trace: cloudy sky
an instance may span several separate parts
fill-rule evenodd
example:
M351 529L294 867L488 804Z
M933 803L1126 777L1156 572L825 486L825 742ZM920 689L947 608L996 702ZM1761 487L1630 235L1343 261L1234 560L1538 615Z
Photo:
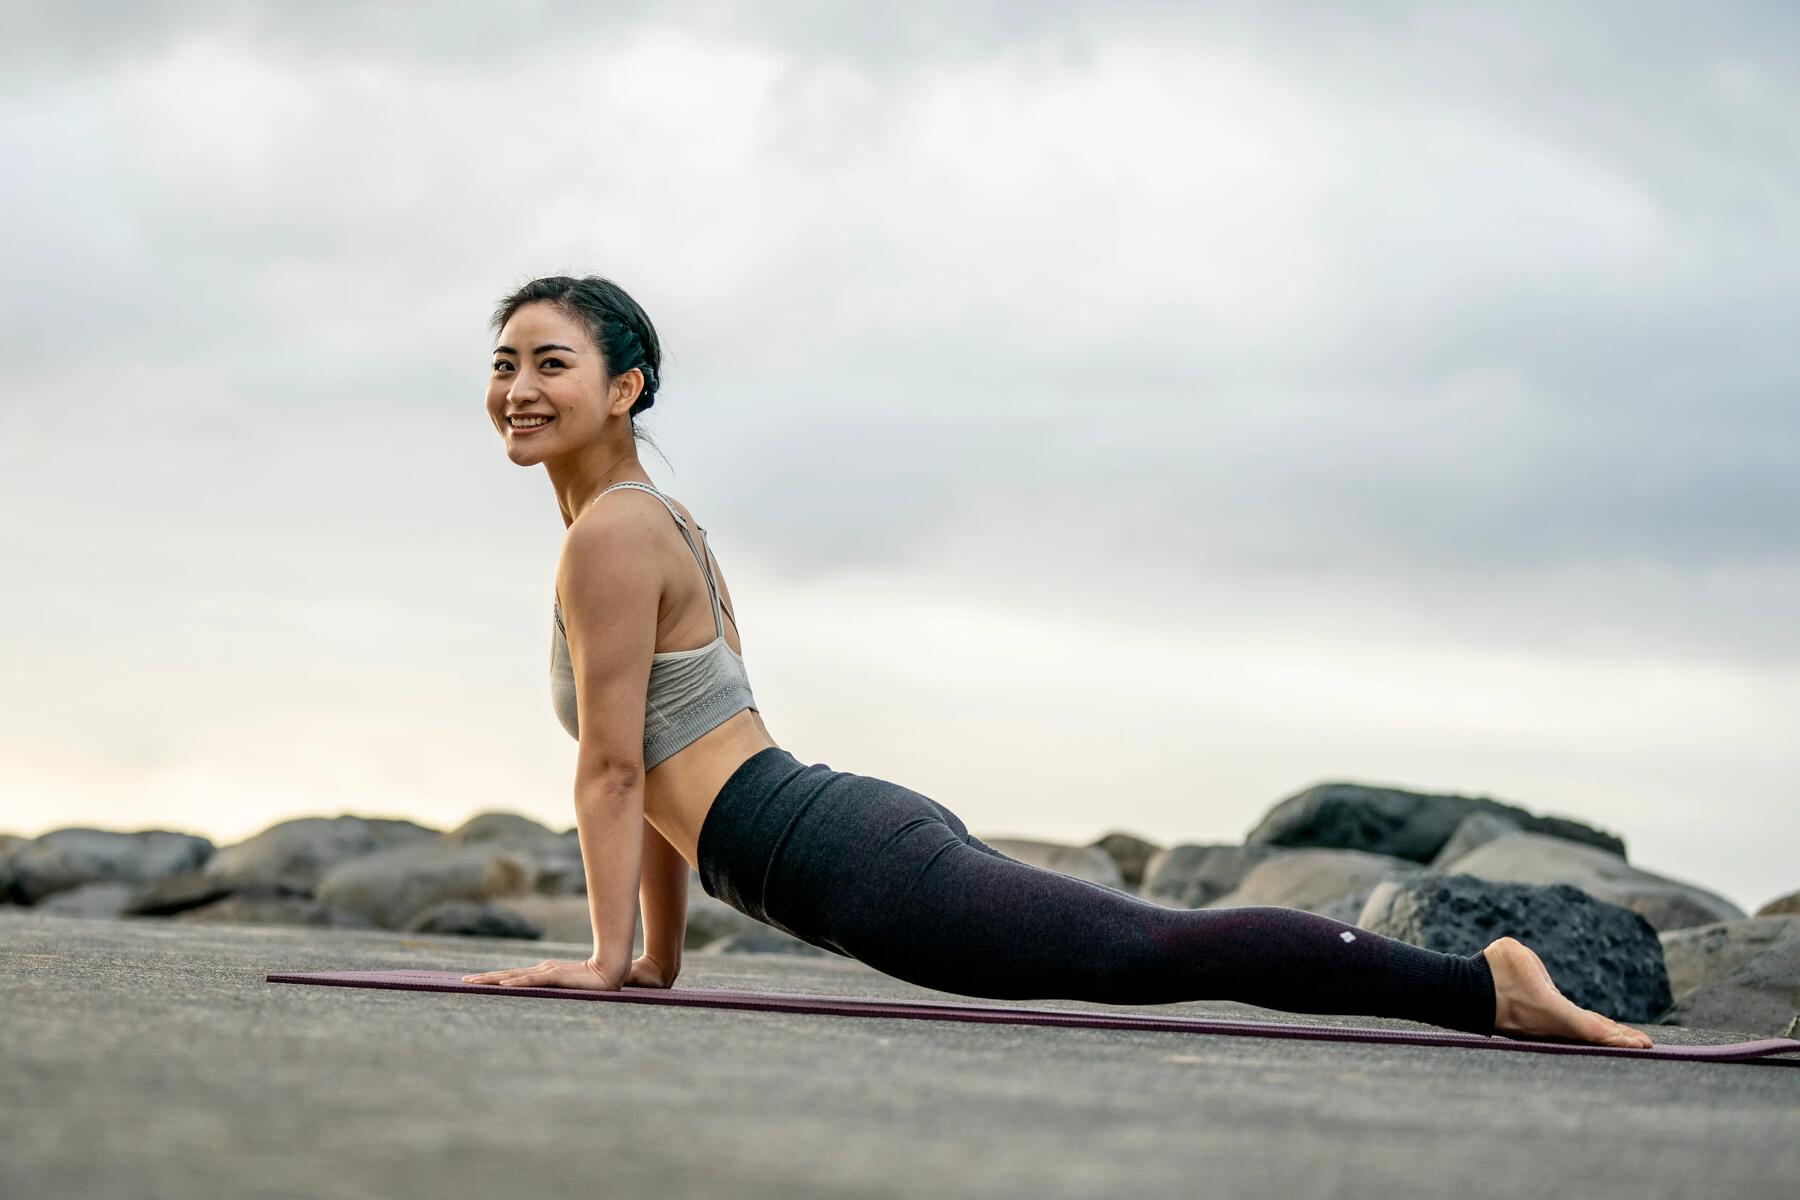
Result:
M620 281L655 319L667 356L643 465L706 524L743 619L745 654L768 728L799 759L899 781L956 809L976 833L1085 840L1121 828L1162 841L1238 841L1274 801L1325 779L1484 795L1613 829L1641 865L1716 889L1749 911L1800 884L1800 624L1800 349L1799 17L1775 5L1090 5L916 1L875 14L839 4L474 5L22 4L0 19L13 53L0 86L6 431L0 438L0 830L174 828L232 841L287 816L352 812L451 824L496 807L569 828L574 745L554 719L547 680L554 562L564 530L543 471L512 467L482 409L493 303L531 276L595 272Z

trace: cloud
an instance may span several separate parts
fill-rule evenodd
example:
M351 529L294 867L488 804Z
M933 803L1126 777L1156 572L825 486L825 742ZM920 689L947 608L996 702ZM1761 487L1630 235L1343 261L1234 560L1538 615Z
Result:
M722 555L797 604L860 580L878 625L925 591L998 621L1054 618L1098 645L1123 631L1234 630L1250 640L1303 628L1344 650L1376 638L1449 663L1505 648L1563 657L1570 672L1663 661L1741 673L1746 697L1789 688L1800 644L1789 613L1800 577L1800 408L1793 404L1800 208L1793 14L1777 7L1563 6L915 4L879 11L841 5L531 6L12 5L3 32L31 48L0 87L0 180L12 201L0 241L13 285L0 300L6 415L72 410L74 426L0 441L0 539L31 561L42 595L0 601L0 617L58 612L45 596L86 587L72 562L118 560L107 531L129 530L134 570L172 591L223 586L199 561L249 535L289 540L292 563L246 556L252 593L303 598L334 553L418 552L427 580L366 576L400 607L473 605L453 565L470 557L529 581L557 533L540 484L509 470L480 409L493 302L532 274L596 271L622 281L655 317L667 351L648 467L703 516Z

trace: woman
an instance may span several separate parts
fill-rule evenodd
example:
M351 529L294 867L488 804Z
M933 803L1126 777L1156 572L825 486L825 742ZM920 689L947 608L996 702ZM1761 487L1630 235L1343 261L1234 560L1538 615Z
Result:
M680 968L689 863L707 892L760 921L909 982L965 996L1005 999L1063 998L1129 1005L1221 998L1294 1012L1397 1016L1474 1032L1648 1047L1648 1036L1563 998L1534 952L1508 937L1469 957L1441 954L1300 910L1272 907L1205 910L1170 909L1113 889L1021 863L982 843L943 805L897 784L800 762L773 741L751 694L729 590L691 512L653 487L636 455L636 416L653 403L660 381L661 347L646 313L611 280L555 276L531 281L501 302L486 406L514 464L544 464L568 531L556 577L552 662L558 714L578 743L575 806L597 950L585 962L559 961L465 976L466 982L601 989L671 986ZM631 958L639 902L644 916L645 954Z

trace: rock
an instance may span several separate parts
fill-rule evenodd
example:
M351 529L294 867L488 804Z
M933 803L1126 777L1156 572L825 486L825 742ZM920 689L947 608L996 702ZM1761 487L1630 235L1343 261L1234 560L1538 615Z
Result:
M94 882L139 884L200 866L214 854L213 842L205 838L172 831L157 830L123 833L82 827L59 829L13 847L8 857L13 889L27 903L37 903L48 895Z
M210 904L173 913L169 920L249 925L286 925L362 929L376 928L373 922L358 914L334 908L307 895L270 884L247 884L245 888Z
M536 927L542 941L579 944L591 948L593 944L591 912L586 895L565 894L555 895L536 893L507 897L503 906ZM636 935L641 940L641 928Z
M1090 846L1075 846L1054 842L1015 838L981 839L985 844L1018 861L1124 891L1124 880L1118 864L1105 852Z
M1484 812L1514 821L1521 829L1601 847L1623 857L1625 849L1622 839L1566 818L1536 816L1526 810L1482 797L1431 794L1346 783L1325 783L1309 788L1277 804L1247 836L1246 843L1299 847L1348 849L1397 856L1423 864L1432 863L1464 819L1474 812Z
M100 918L116 918L122 914L135 886L129 883L113 881L101 881L82 884L53 893L38 903L34 911L81 917Z
M1752 917L1685 928L1662 933L1661 941L1675 1003L1702 985L1731 973L1748 960L1768 951L1783 941L1800 936L1800 914Z
M1800 936L1796 936L1790 931L1761 953L1749 956L1735 966L1692 989L1658 1020L1664 1025L1737 1031L1760 1037L1777 1036L1790 1027L1800 1009Z
M1746 915L1728 900L1706 890L1634 867L1615 854L1557 837L1525 832L1492 840L1442 868L1446 873L1471 874L1488 880L1546 885L1568 883L1603 901L1637 911L1660 932L1720 921L1741 919Z
M1145 869L1151 857L1162 849L1152 842L1128 833L1114 831L1103 836L1091 845L1109 856L1117 866L1124 885L1133 891L1142 887Z
M434 905L414 915L402 928L408 932L535 940L542 937L544 931L520 914L503 905L459 900L451 900Z
M313 893L324 874L345 861L402 845L439 842L439 832L409 821L365 818L346 815L332 818L308 817L281 822L242 842L221 848L203 867L207 874L218 880L241 886L251 884L278 884L292 892Z
M553 835L550 839L524 843L508 843L529 857L536 873L535 889L542 894L586 896L585 865L582 858L578 833Z
M560 838L559 833L533 819L516 813L500 811L490 811L476 815L456 829L443 834L444 839L454 844L468 844L490 841L516 842Z
M1769 901L1757 910L1756 916L1768 916L1800 914L1800 891L1794 891Z
M1347 894L1334 901L1321 905L1315 910L1316 914L1351 925L1357 924L1361 913L1366 905L1368 892L1360 889Z
M29 840L15 835L0 834L0 905L20 903L22 898L14 892L14 876L10 863L11 851L14 846L23 844Z
M830 952L797 939L770 927L759 925L757 928L733 933L720 938L703 947L703 953L771 953L831 957Z
M732 934L767 929L767 926L706 893L696 880L691 880L688 901L688 915L684 944L686 948L702 948Z
M1236 888L1248 872L1259 864L1290 851L1267 845L1215 845L1181 844L1154 854L1146 865L1144 879L1140 890L1143 897L1168 907L1198 908Z
M162 916L212 903L235 891L234 885L207 875L202 868L168 876L136 888L124 907L124 912L137 915Z
M1377 884L1354 924L1375 933L1445 953L1466 955L1480 951L1497 938L1510 936L1529 947L1542 959L1558 989L1576 1003L1622 1021L1651 1022L1670 1004L1670 984L1656 932L1640 914L1600 901L1571 885L1538 886L1487 881L1471 876L1429 871Z
M1452 835L1432 861L1433 868L1441 870L1448 864L1488 842L1513 833L1523 832L1519 825L1510 818L1487 812L1474 812L1463 819L1458 825Z
M1353 904L1359 913L1370 891L1383 880L1420 872L1420 865L1405 859L1350 850L1288 850L1253 867L1234 890L1202 906L1208 908L1275 906L1295 908L1317 913L1326 907L1342 912Z
M319 880L314 894L324 904L358 913L383 928L399 929L419 911L447 900L486 901L530 892L535 881L532 863L514 849L503 844L483 842L458 847L434 837L428 841L396 847L352 858L333 868Z

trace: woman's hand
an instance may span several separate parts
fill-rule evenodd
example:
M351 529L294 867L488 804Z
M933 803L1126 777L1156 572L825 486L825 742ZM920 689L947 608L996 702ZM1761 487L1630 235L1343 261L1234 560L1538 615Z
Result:
M626 983L631 986L666 989L672 987L678 970L668 968L648 954L633 960Z
M502 986L562 987L591 990L616 991L632 980L627 980L625 970L604 968L595 957L584 961L546 960L534 966L500 970L463 976L461 982Z

